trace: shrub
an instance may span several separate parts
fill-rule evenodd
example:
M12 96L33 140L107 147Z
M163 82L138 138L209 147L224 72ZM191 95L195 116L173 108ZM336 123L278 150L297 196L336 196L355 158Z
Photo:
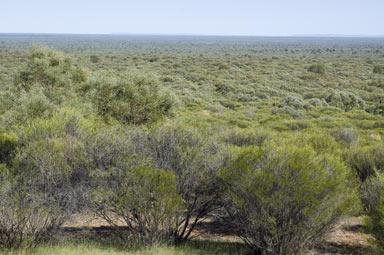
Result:
M178 126L172 127L161 126L151 132L132 135L135 153L146 157L150 159L154 162L156 169L167 169L173 171L177 177L177 181L176 185L178 194L181 196L186 205L186 209L183 213L183 218L180 222L175 237L177 241L189 238L195 227L220 205L219 200L221 195L222 187L218 179L217 172L225 163L227 155L225 147L219 145L215 142L203 135L198 134L192 130Z
M46 193L40 191L33 180L16 175L11 169L7 169L4 165L0 165L0 248L10 249L18 248L22 246L28 247L37 245L40 242L49 239L51 235L63 221L63 215L61 209L56 202L55 198Z
M358 144L359 139L359 135L357 131L354 128L350 127L346 127L348 128L343 128L335 129L331 131L331 135L335 138L336 141L344 143L346 146L350 146L354 144Z
M364 220L365 225L369 233L370 233L375 237L374 241L377 254L382 254L384 251L384 174L379 174L366 180L363 184L361 188L361 195L363 203L364 203L367 215Z
M304 118L305 114L301 111L300 110L296 110L294 107L290 106L285 106L283 107L276 107L272 109L271 113L275 115L282 114L286 114L290 116L295 119L300 119Z
M304 101L301 97L287 96L289 97L283 98L285 99L281 102L280 103L278 107L281 108L288 106L293 108L296 110L303 109L307 107L306 103Z
M172 171L157 170L147 166L139 166L130 168L112 170L110 176L100 175L94 180L99 183L95 185L96 188L94 193L93 200L97 207L97 213L109 222L112 226L116 226L121 218L131 232L129 236L121 235L124 238L130 238L138 242L149 245L160 243L169 242L173 240L178 227L181 215L183 211L183 202L176 190L176 176ZM119 219L115 219L117 215Z
M79 74L80 68L75 68L72 64L72 59L63 53L54 51L48 48L33 48L29 53L28 61L21 72L17 76L16 83L19 88L28 91L31 85L38 83L48 90L57 90L64 87L68 88L74 82L79 82ZM63 90L59 90L59 92L63 92Z
M384 65L375 65L373 69L373 73L378 74L384 74Z
M264 131L254 131L238 129L234 129L226 132L220 135L225 143L241 147L245 146L249 146L256 145L261 146L264 142L270 135L270 134Z
M90 61L93 63L96 63L100 61L100 57L95 55L91 55L90 57Z
M47 120L35 120L32 124L25 127L21 130L19 139L20 146L3 180L5 182L0 203L1 210L0 215L0 227L3 234L3 245L10 249L22 245L33 245L40 241L49 239L56 230L73 214L81 211L84 207L84 203L87 199L87 191L84 176L86 168L86 161L83 156L84 155L80 138L81 134L78 128L78 123L70 117L56 116Z
M2 133L0 131L0 164L2 163L6 163L8 164L13 156L17 147L17 140L15 136L10 134Z
M376 145L364 146L365 147L356 146L352 147L348 152L346 156L346 160L350 166L356 173L359 177L362 182L364 182L368 179L379 174L384 173L384 147L381 143Z
M347 168L342 164L340 159L326 154L320 155L308 146L300 148L290 145L270 144L261 148L255 147L240 150L231 164L225 170L221 171L221 175L227 186L226 204L233 223L238 230L238 234L252 250L254 254L301 254L308 248L316 244L341 216L350 210L356 198L356 193L351 184L351 176Z
M310 98L312 99L308 100L308 104L314 107L324 107L328 106L328 105L327 101L326 103L324 99L314 98Z
M131 123L136 124L151 123L161 119L172 114L172 109L174 105L174 101L170 94L160 89L160 86L157 79L137 74L126 74L122 76L109 77L108 75L99 74L91 79L88 86L92 89L92 101L96 108L98 114L107 117L112 117L124 123Z
M321 64L314 64L310 66L309 65L308 71L311 72L319 74L325 74L325 69L326 71L325 65Z
M365 102L359 97L354 94L355 93L348 92L342 91L344 92L333 91L326 99L326 101L329 105L341 108L345 111L349 111L353 109L365 109Z

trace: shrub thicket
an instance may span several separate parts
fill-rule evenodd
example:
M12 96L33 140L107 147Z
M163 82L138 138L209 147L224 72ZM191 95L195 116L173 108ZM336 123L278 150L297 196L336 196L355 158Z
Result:
M369 228L380 243L382 238L382 176L384 155L382 145L384 103L380 75L372 76L372 64L381 62L371 47L381 47L374 41L352 50L361 57L350 58L350 48L335 42L339 47L325 49L319 40L310 46L295 42L295 49L281 51L277 43L270 44L249 42L235 46L232 41L204 43L203 51L179 38L171 47L166 43L124 43L115 37L106 48L101 49L105 39L99 39L92 52L78 41L69 48L58 39L54 45L77 52L72 56L45 48L34 48L29 52L0 50L0 246L6 248L32 245L50 238L72 214L92 210L109 222L122 238L148 244L177 242L194 236L199 223L215 218L227 222L222 217L227 209L235 226L225 226L241 236L257 254L298 254L314 245L342 214L346 216L350 208L359 204L358 191L363 202ZM174 100L165 88L171 88L180 103L179 111L173 111ZM360 177L360 188L355 187L353 173ZM327 71L322 64L307 67L309 61L328 64ZM19 41L11 45L2 37L13 50L22 45ZM311 73L302 74L306 67ZM352 176L345 164L353 170Z

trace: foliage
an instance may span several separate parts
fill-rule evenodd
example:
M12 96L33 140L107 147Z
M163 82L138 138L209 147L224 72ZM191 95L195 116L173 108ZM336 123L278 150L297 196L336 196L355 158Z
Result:
M384 74L384 66L382 65L375 65L373 69L373 73L378 74Z
M0 165L1 163L5 163L9 164L12 157L16 150L18 144L17 143L16 137L13 135L8 134L4 133L0 133Z
M47 239L72 214L95 210L116 225L125 221L112 210L118 210L123 217L132 216L134 205L141 209L140 215L155 220L157 224L142 225L145 231L140 232L130 220L125 223L126 227L132 224L135 235L124 236L150 243L179 241L193 237L200 222L212 219L224 220L223 207L227 207L233 216L248 216L244 222L235 217L233 221L243 223L242 227L224 226L244 233L255 224L264 232L267 240L277 240L272 247L305 249L316 241L339 215L346 215L338 200L325 209L327 195L342 199L348 189L351 197L346 196L345 207L360 204L354 193L359 192L369 219L379 220L370 209L377 199L369 194L380 194L377 183L382 172L382 145L384 134L384 102L382 80L379 72L371 70L382 65L382 40L347 38L329 39L233 38L112 36L0 35L0 161L3 174L0 198L3 229L8 229L6 223L13 222L22 229L27 244ZM249 200L250 208L267 208L261 216L242 211L234 197ZM360 187L349 187L346 182L355 180L347 173L347 164L360 179ZM34 222L35 235L23 226L22 216ZM31 43L53 47L70 54L44 48L30 48ZM241 156L252 159L240 169ZM316 231L322 223L324 227L315 237L309 229ZM297 204L304 205L296 213L292 210ZM291 220L298 224L275 225ZM296 246L298 236L303 236L303 242ZM250 185L256 178L262 185ZM301 181L306 185L295 188ZM262 194L256 198L253 191ZM297 215L304 216L296 222ZM173 229L164 228L166 223ZM268 228L270 222L274 228Z
M222 177L226 181L228 188L226 204L234 224L239 230L238 234L252 249L255 254L300 254L318 242L321 237L337 222L338 218L346 213L353 207L352 202L356 199L353 187L349 181L351 176L346 168L337 157L333 157L328 154L318 155L310 146L297 147L293 145L272 143L261 147L253 147L241 150L237 154L234 160L229 167L221 172Z
M217 175L218 170L222 167L225 162L226 154L225 148L208 138L193 131L179 126L171 127L163 126L148 133L142 138L137 137L134 141L136 153L141 153L150 157L154 162L156 168L168 169L174 172L177 177L177 191L186 204L186 209L177 231L175 234L178 240L189 238L194 228L212 212L218 205L221 188Z
M22 246L28 247L33 246L42 241L49 239L53 231L57 230L57 227L62 223L63 215L54 198L38 189L33 180L25 180L23 176L15 175L12 169L7 169L4 165L0 165L0 243L0 248L18 248Z
M115 227L119 221L115 217L116 214L125 224L131 232L130 238L134 240L147 245L151 245L159 243L168 242L174 238L174 234L177 229L179 221L179 216L182 212L183 208L183 203L180 196L176 191L176 176L172 171L156 170L147 166L138 166L131 169L121 169L117 171L112 171L110 176L97 176L96 181L93 200L97 207L97 213Z
M147 77L137 74L132 73L111 77L113 75L103 74L99 74L92 77L87 85L91 90L90 95L94 104L98 114L108 117L112 117L124 123L129 123L138 124L155 122L171 114L174 103L171 96L160 89L158 81L151 77Z
M384 148L383 144L379 143L380 144L373 144L369 146L365 146L363 147L359 146L355 146L349 150L347 157L347 161L352 169L356 172L362 182L364 182L368 179L377 175L384 173Z
M324 65L322 64L314 64L312 65L308 68L309 73L310 72L311 72L319 74L325 74L325 69L326 69Z
M375 238L375 245L378 255L384 251L384 189L384 174L379 174L366 180L366 181L362 186L362 199L366 207L367 216L365 219L365 224L369 233L373 234Z

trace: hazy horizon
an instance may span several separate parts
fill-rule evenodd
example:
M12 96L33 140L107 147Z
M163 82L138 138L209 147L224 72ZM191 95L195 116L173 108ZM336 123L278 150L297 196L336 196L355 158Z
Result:
M69 0L62 2L43 0L30 1L24 0L3 0L0 21L0 33L53 34L115 34L150 35L186 35L217 36L342 36L370 37L384 36L384 21L381 17L384 9L384 1L378 0L341 0L337 1L327 0L322 1L300 0L285 1L281 0L240 0L236 1L224 0L220 1L216 0L209 1L197 0L192 2L172 0L157 1L151 0L144 0L139 2L118 0L103 1L97 0L92 1L88 0L81 1Z

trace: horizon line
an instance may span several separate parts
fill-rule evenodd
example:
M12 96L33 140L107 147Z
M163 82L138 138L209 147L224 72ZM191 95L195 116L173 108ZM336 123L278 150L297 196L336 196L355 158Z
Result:
M130 35L133 36L186 36L186 37L190 36L213 37L313 37L336 38L384 38L384 33L383 35L377 34L375 35L355 34L302 34L280 35L262 35L240 34L205 34L183 33L136 33L122 32L100 33L71 33L41 32L0 32L0 35L93 35L116 36Z

